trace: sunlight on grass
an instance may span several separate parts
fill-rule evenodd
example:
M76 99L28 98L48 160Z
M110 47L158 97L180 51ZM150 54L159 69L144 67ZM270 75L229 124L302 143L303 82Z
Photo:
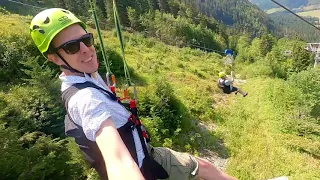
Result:
M320 173L319 169L320 165L320 161L307 154L302 154L291 146L304 147L316 150L320 147L318 142L314 140L307 140L303 137L287 134L281 131L281 123L286 117L274 106L273 102L269 100L266 92L271 88L276 88L270 85L275 84L281 85L281 80L263 79L251 79L245 87L249 92L248 98L237 98L235 104L233 104L230 110L221 110L224 116L224 123L221 123L221 128L218 132L226 139L226 144L231 150L232 156L228 167L228 171L240 179L265 179L284 175L288 176L290 180L307 179L316 179L320 177Z

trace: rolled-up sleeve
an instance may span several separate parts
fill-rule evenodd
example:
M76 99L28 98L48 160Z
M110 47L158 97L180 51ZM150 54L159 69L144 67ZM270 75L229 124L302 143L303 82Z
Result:
M82 127L85 134L88 139L92 141L96 141L96 134L99 130L101 126L107 119L111 117L111 113L108 110L108 105L107 101L112 101L106 97L103 93L96 89L92 88L86 88L77 92L70 100L68 106L69 113L74 122Z

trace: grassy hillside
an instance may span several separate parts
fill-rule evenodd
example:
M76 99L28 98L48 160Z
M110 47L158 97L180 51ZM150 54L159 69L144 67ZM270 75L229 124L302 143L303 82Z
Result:
M312 8L313 5L317 5L316 6L320 4L318 0L278 0L278 2L289 8L293 9L300 8ZM269 10L275 8L277 8L277 5L271 1L269 0L252 0L249 2L251 2L255 4L260 8L264 10Z
M224 69L223 61L224 57L215 53L208 53L198 50L167 45L152 38L147 38L143 35L125 32L124 37L126 57L133 79L138 88L139 105L141 118L152 134L152 144L156 146L164 146L198 155L205 149L213 151L215 155L230 159L226 170L231 174L241 179L264 179L282 175L286 175L293 179L316 179L320 177L319 164L319 116L320 94L319 71L306 70L298 74L294 74L309 67L309 55L301 51L302 41L292 41L290 45L284 40L276 46L275 38L269 36L258 38L252 42L246 37L233 37L237 42L235 46L238 52L237 63L242 67L248 77L259 76L248 80L246 85L241 87L249 92L249 96L245 98L233 95L227 96L222 94L216 85L217 73ZM0 92L0 140L8 146L0 146L0 159L9 159L9 161L0 161L1 175L8 179L95 179L94 173L85 166L82 157L74 143L63 135L63 123L64 112L61 102L59 89L60 82L56 81L59 69L46 61L35 48L28 34L28 24L32 18L20 16L0 14L0 21L0 64L0 81L3 85ZM103 31L103 36L112 65L112 71L116 74L119 81L118 87L123 88L121 81L123 74L119 42L114 31ZM283 49L288 48L284 45L290 46L295 54L289 59L282 56ZM284 77L290 76L288 81L270 78L289 68ZM205 126L201 129L197 126L199 122L218 125L217 131L210 131L209 126ZM225 106L218 100L224 98L230 103ZM103 63L99 71L104 72ZM96 31L89 29L96 36ZM98 52L100 59L102 52Z
M308 4L308 0L278 0L278 2L290 8L296 8L301 6L306 5ZM271 1L267 0L251 0L251 2L255 4L260 8L264 10L267 10L278 7L277 6L277 5Z
M308 2L310 5L319 4L319 1L317 0L308 0Z
M320 10L320 4L314 4L316 5L305 6L298 8L292 8L291 10L295 11L293 12L300 14L298 15L307 16L309 15L305 15L303 14L306 13L308 14L308 12L317 11L319 8ZM274 7L276 8L272 8L264 11L268 14L271 14L279 12L287 12L286 10L280 7ZM316 17L318 16L314 16L312 17Z
M273 8L266 11L267 14L273 14L273 13L286 11L286 10L280 7L278 8Z
M297 91L288 86L288 83L280 79L258 78L250 79L244 87L250 93L250 98L236 98L225 108L220 109L222 116L219 124L222 128L217 128L225 141L226 145L230 150L232 154L228 168L229 172L244 180L266 179L274 177L284 176L288 176L290 180L314 180L320 178L319 143L319 137L312 134L306 135L300 135L292 129L302 128L301 126L306 119L300 119L296 117L297 113L292 106L299 95ZM319 129L319 125L314 124L309 126Z
M308 16L315 17L316 17L320 19L320 10L310 10L312 11L307 11L299 13L298 14L298 15L303 16L310 17Z

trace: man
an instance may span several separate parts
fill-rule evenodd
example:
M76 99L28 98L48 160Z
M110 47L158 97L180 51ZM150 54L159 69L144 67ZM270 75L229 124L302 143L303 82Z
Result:
M219 74L218 85L223 91L224 93L229 94L233 92L235 92L235 94L239 93L243 95L243 97L245 97L249 94L246 92L244 92L239 88L233 86L233 80L228 79L225 72L220 72Z
M122 105L115 100L110 90L97 72L98 66L98 62L95 49L92 34L86 31L86 25L82 22L69 11L64 9L56 8L52 8L41 12L33 18L30 27L30 32L32 37L40 52L52 62L61 67L62 74L59 77L62 82L61 90L64 94L77 85L85 84L89 82L93 87L78 88L75 94L68 97L66 101L67 117L65 123L66 133L73 137L91 164L97 171L102 179L120 180L121 179L135 179L139 180L144 179L152 179L148 175L158 174L159 168L157 164L169 175L169 179L176 180L194 178L199 177L205 179L210 179L233 180L234 178L219 170L207 161L200 158L194 157L186 153L179 153L167 148L159 147L151 147L144 139L139 136L139 130L134 124L129 127L125 126L132 120L131 115ZM144 152L144 146L147 144L149 148L147 153Z

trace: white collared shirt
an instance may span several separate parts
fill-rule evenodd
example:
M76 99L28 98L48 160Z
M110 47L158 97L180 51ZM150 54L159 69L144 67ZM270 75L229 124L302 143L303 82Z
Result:
M89 87L79 90L75 95L70 98L68 105L68 111L72 119L75 123L83 128L84 133L88 139L92 141L96 141L96 134L105 120L111 118L117 129L121 127L128 122L128 120L130 113L122 106L119 103L108 98L104 93L97 89ZM106 90L111 92L104 82L99 74L97 72L97 79L90 77L86 73L84 77L80 76L67 76L63 73L58 77L62 81L61 90L62 92L68 88L73 84L78 83L83 83L87 81L93 82L95 84ZM139 167L142 167L142 162L145 156L142 147L137 130L135 129L133 133L134 140L138 158Z

